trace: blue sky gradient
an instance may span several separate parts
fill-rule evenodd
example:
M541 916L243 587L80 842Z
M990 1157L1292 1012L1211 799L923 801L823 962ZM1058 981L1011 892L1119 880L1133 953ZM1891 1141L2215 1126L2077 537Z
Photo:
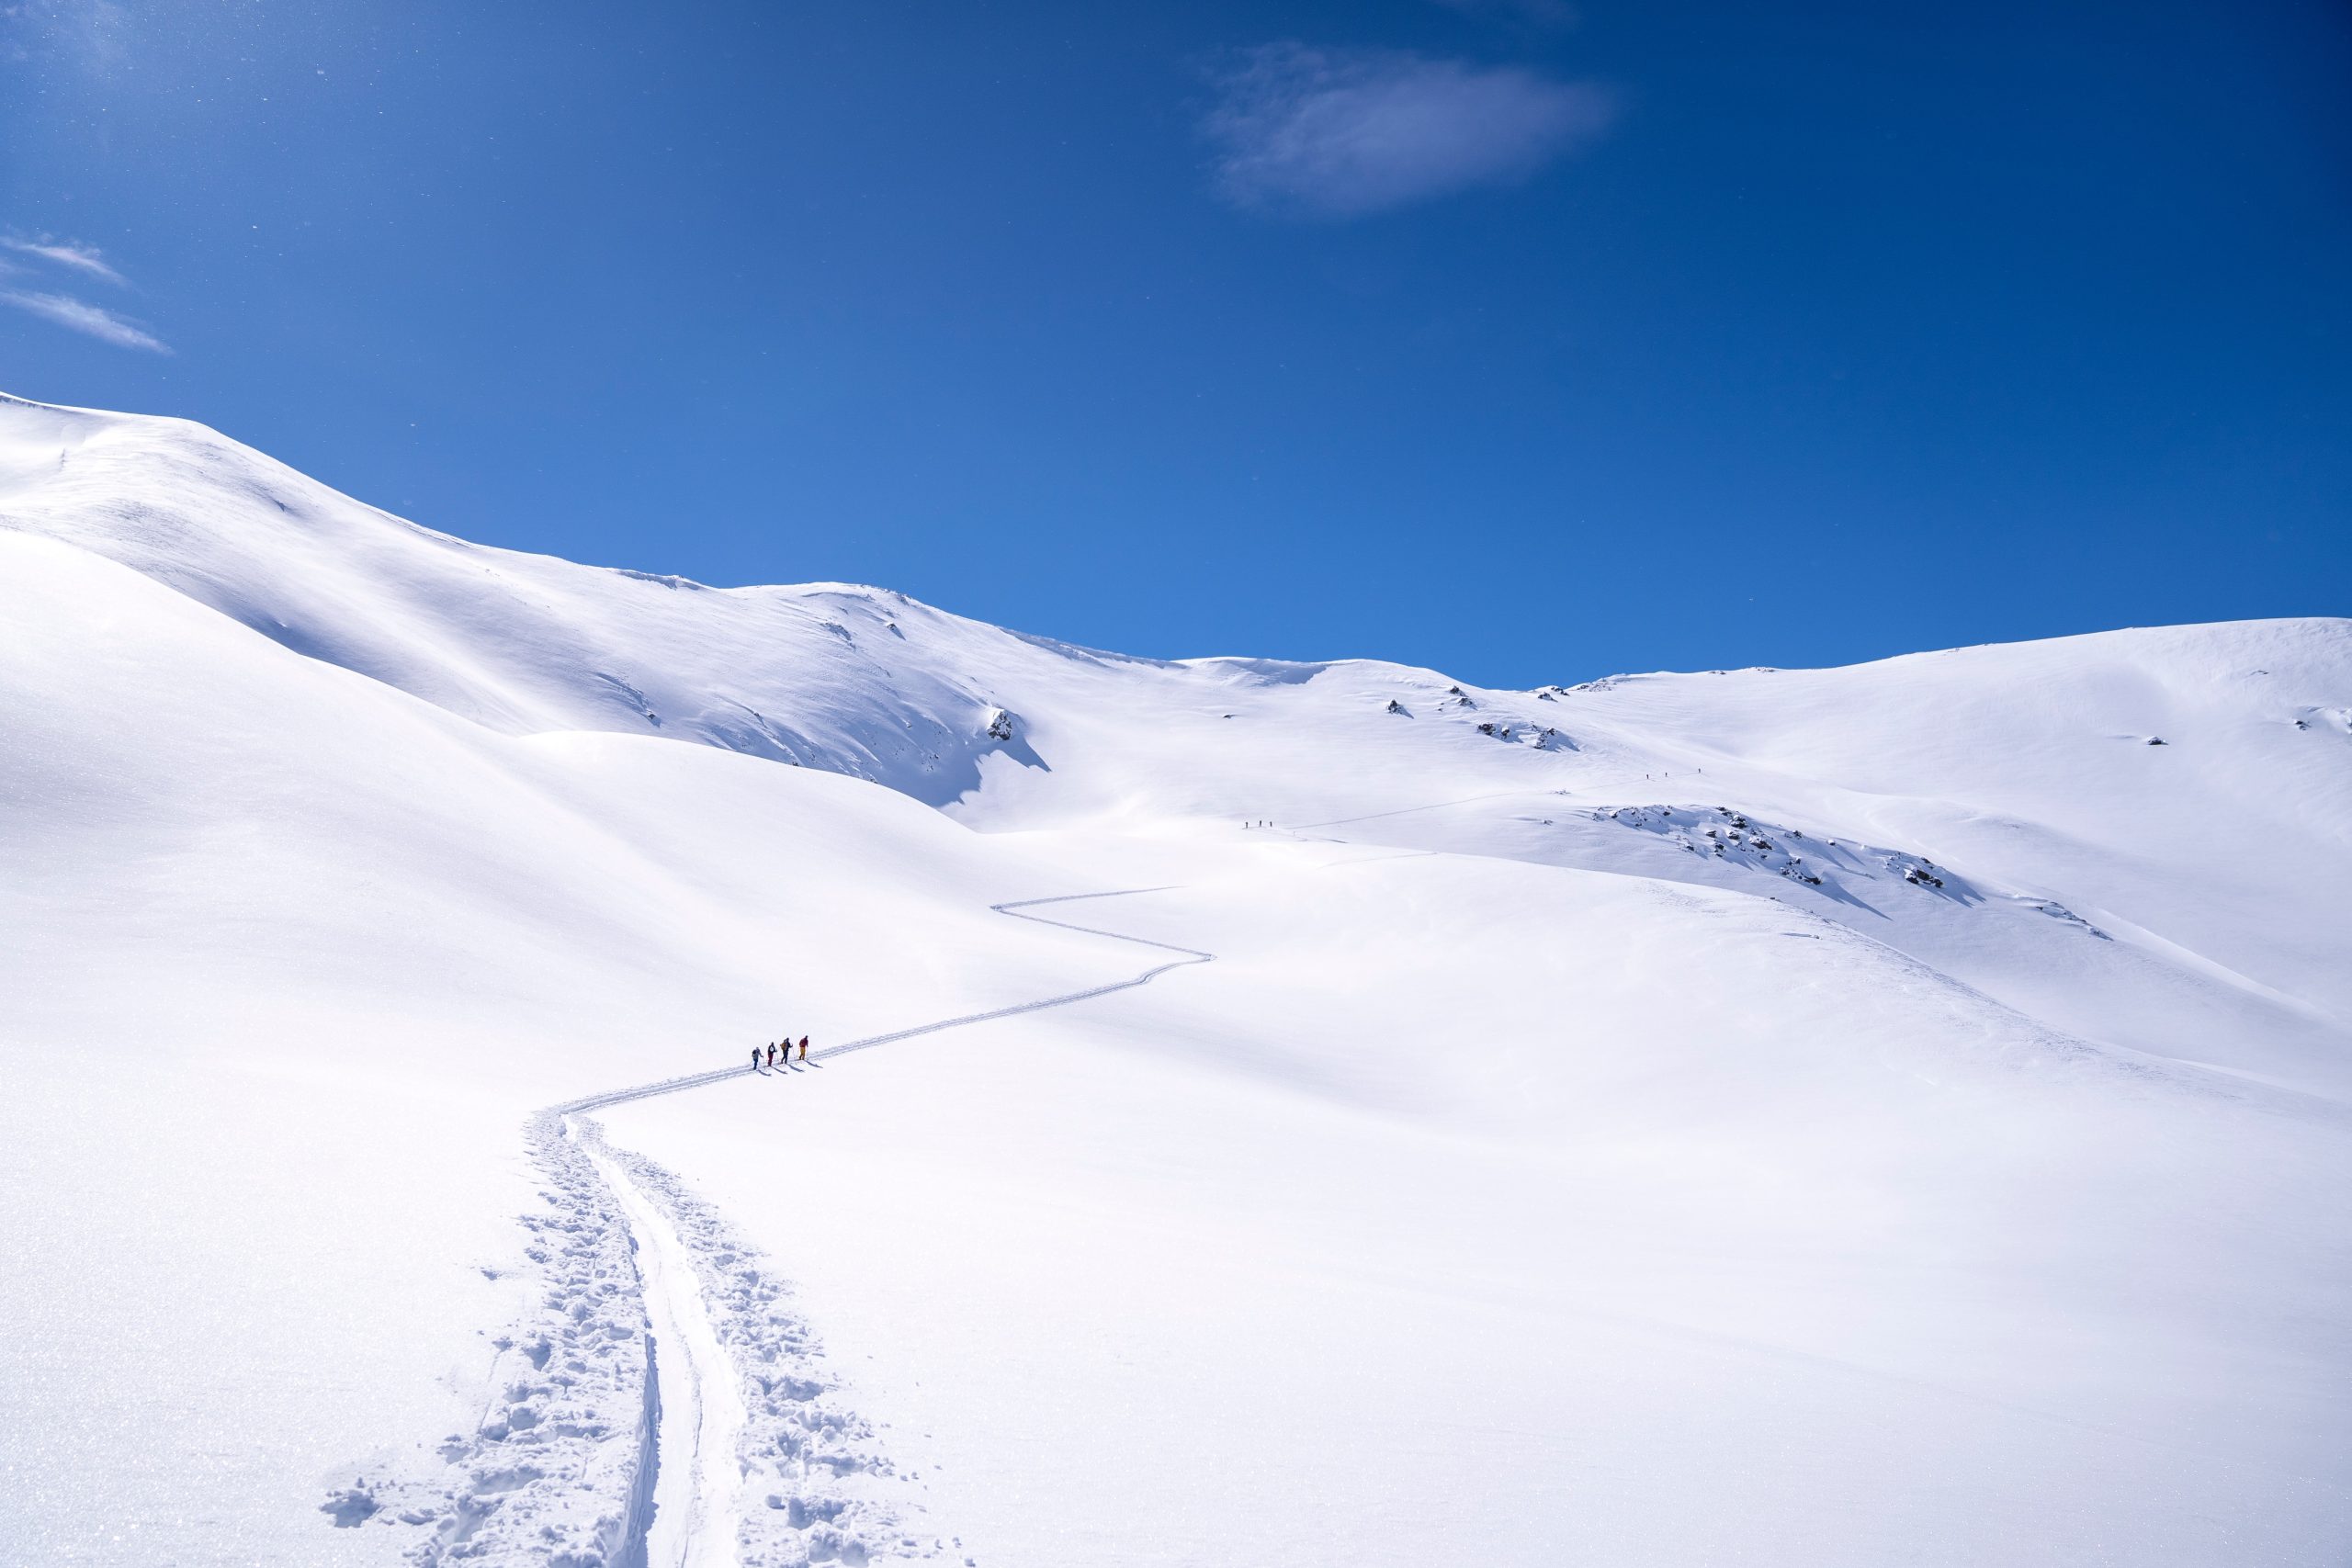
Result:
M1141 653L1390 657L1507 686L1649 668L1841 662L1913 649L2136 624L2352 611L2352 11L2317 0L2147 7L2017 5L1939 12L1510 0L1374 4L645 6L113 4L32 0L0 19L0 386L26 397L198 417L375 503L473 539L717 581L866 580L1019 628Z

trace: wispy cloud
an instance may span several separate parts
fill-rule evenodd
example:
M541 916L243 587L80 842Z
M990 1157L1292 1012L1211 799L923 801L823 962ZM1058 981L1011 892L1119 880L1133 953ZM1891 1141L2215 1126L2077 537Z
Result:
M1215 80L1220 96L1203 120L1203 131L1221 149L1215 174L1221 195L1243 207L1340 218L1362 215L1476 186L1519 180L1605 130L1614 113L1611 96L1596 85L1558 81L1518 67L1489 67L1397 51L1318 49L1280 42L1252 51Z
M125 285L128 281L113 266L107 263L96 247L68 240L58 240L43 235L34 240L13 238L0 239L0 245L19 253L35 256L78 270L117 285Z
M137 324L110 310L63 294L0 289L0 300L67 328L119 346L169 355L169 347Z
M0 6L0 59L20 62L35 59L62 60L96 73L108 73L128 62L131 19L126 8L111 0L14 0Z

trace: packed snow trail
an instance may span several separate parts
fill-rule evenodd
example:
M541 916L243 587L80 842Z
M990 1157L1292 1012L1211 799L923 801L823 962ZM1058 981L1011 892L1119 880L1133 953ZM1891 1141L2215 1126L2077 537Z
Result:
M715 1333L689 1249L657 1206L607 1155L590 1145L584 1150L611 1190L632 1235L656 1361L649 1356L649 1377L661 1377L651 1517L641 1525L645 1568L736 1568L735 1527L741 1474L737 1454L747 1415L734 1367Z
M946 1030L1055 1008L1141 986L1175 968L1214 962L1214 953L1017 911L1039 905L1121 897L1171 890L1164 886L1011 901L989 907L995 913L1183 954L1181 958L1157 965L1133 977L1086 989L982 1012L960 1016L812 1050L808 1059L818 1061ZM588 1097L550 1108L552 1114L565 1117L746 1076L749 1066L731 1066Z
M737 1568L743 1471L739 1452L748 1416L736 1367L720 1340L696 1273L694 1251L656 1202L573 1120L596 1110L739 1077L748 1069L733 1066L566 1102L543 1113L559 1121L566 1139L583 1153L607 1186L628 1229L648 1323L647 1380L661 1379L659 1398L646 1400L655 1424L651 1507L630 1509L616 1562L650 1568ZM1000 914L1182 954L1125 980L855 1040L808 1053L813 1061L976 1023L1055 1008L1137 987L1176 968L1215 961L1209 953L1020 911L1037 906L1169 890L1141 888L1014 901L990 906Z

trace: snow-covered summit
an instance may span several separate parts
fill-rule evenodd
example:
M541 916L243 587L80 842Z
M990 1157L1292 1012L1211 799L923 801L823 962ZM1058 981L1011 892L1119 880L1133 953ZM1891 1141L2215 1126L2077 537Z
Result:
M831 583L730 589L472 545L356 502L201 425L0 401L0 524L112 558L296 652L356 672L504 735L611 731L699 743L879 783L984 829L1262 819L1306 834L1747 886L1713 853L1671 860L1575 825L1593 805L1740 809L1811 836L1951 865L2000 889L2003 907L2058 907L2177 933L2132 950L2154 965L2089 983L2096 1008L2042 998L2069 1028L2086 1029L2134 996L2132 1043L2173 1051L2229 1009L2295 995L2334 1021L2352 1017L2352 974L2325 919L2268 920L2352 873L2340 833L2315 827L2352 816L2345 743L2352 700L2352 620L2291 620L2133 630L1917 654L1845 669L1629 675L1532 692L1479 689L1434 671L1365 660L1148 660L1084 649L962 618L884 589ZM1927 936L1917 914L1804 881L1779 890L2007 996L2043 964L1983 918L1956 946ZM2315 1061L2288 1078L2340 1070Z
M2047 761L2071 778L2082 758L2049 754L2080 729L2143 739L2211 722L2342 727L2352 621L2290 621L2096 634L2043 643L1916 655L1846 671L1633 675L1530 693L1475 689L1437 672L1367 660L1301 662L1235 657L1162 660L1089 649L956 616L888 590L837 582L734 589L473 545L356 502L206 427L185 421L64 409L0 399L0 523L115 558L299 652L351 669L499 731L601 730L688 739L871 779L933 805L978 804L983 779L1021 785L1020 770L1065 772L988 732L991 710L1020 714L1077 766L1051 787L1057 817L1116 803L1219 815L1287 811L1295 777L1322 801L1336 788L1384 804L1382 783L1420 766L1507 783L1582 782L1597 766L1650 773L1759 756L1804 769L1825 743L1840 769L2018 773Z

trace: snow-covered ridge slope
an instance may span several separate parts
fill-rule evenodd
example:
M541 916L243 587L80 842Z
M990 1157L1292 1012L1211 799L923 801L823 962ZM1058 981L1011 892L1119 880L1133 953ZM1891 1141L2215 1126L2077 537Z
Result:
M976 797L984 773L1002 782L989 802L1018 826L1025 773L1051 773L1066 760L1089 763L1042 790L1050 817L1143 807L1221 816L1263 801L1263 774L1294 765L1281 736L1235 754L1228 735L1200 736L1197 725L1289 712L1365 719L1399 693L1421 714L1452 714L1442 740L1487 749L1491 715L1441 675L1372 662L1300 663L1252 659L1150 660L1077 647L951 615L890 591L843 584L729 588L473 545L364 505L198 423L0 400L0 525L45 535L127 564L297 651L358 671L506 734L585 728L683 739L867 778L937 806ZM1440 735L1374 726L1416 755ZM1548 744L1536 726L1512 739L1539 750ZM1310 773L1345 773L1346 762L1328 756ZM1057 743L1051 761L1035 750L1041 727ZM1356 691L1381 694L1367 709Z
M967 796L988 774L998 811L1036 795L1057 818L1106 807L1301 818L1293 807L1360 796L1366 810L1431 804L1396 768L1441 762L1450 774L1532 789L1738 764L1826 782L1859 795L1916 795L1918 773L1993 799L2063 786L2086 797L2126 798L2142 760L2103 744L2096 777L2083 777L2081 739L2142 744L2215 723L2328 739L2352 729L2352 620L2288 621L2125 632L1914 656L1846 670L1628 676L1525 693L1471 688L1435 672L1368 660L1146 660L1087 649L954 616L890 591L839 583L729 589L472 545L357 502L190 421L70 410L0 397L0 525L43 534L120 561L303 653L350 668L504 733L584 729L664 735L844 772L940 805ZM2335 803L2339 766L2299 767L2278 747L2245 753L2237 782L2260 784L2290 811ZM1055 773L1065 761L1085 764L1043 789L1018 772ZM1052 730L1057 756L1037 750L1039 728Z
M1071 649L834 588L715 591L479 549L378 514L193 425L0 405L0 1537L28 1562L616 1566L680 1476L746 1483L691 1514L715 1558L1210 1567L1238 1560L1842 1567L2346 1561L2346 626L2340 621L2143 631L1788 672L1652 676L1499 693L1369 662L1154 661ZM650 1279L697 1280L748 1419L714 1465L669 1463L696 1352L640 1354ZM622 1237L580 1145L579 1169L526 1158L551 1102L584 1098L661 1224ZM1129 943L989 911L1033 900L1140 891L1072 922L1216 958L1137 987ZM889 1044L780 1072L721 1071L780 1031Z
M991 642L1035 658L1088 658L961 623L892 593L844 585L722 591L673 577L605 570L472 545L361 504L205 427L186 422L56 409L11 400L0 405L0 520L119 560L297 651L367 674L505 734L589 729L663 734L876 780L937 805L972 787L978 756L1021 743L988 734L994 696L957 673L957 661L906 656L909 634Z
M2306 1088L2352 1090L2352 965L2343 963L2352 838L2352 621L2299 620L2137 630L1908 656L1847 669L1639 675L1521 692L1474 688L1431 671L1366 660L1142 660L1082 649L964 619L884 590L834 584L728 589L470 545L363 505L199 424L0 400L0 523L114 558L298 652L352 670L504 734L599 730L697 742L876 781L985 829L1271 819L1301 835L1607 869L1767 894L1829 916L2073 1032ZM1735 813L1771 826L1777 856L1800 834L1818 847L1800 874L1759 874L1745 843L1683 847L1627 822L1726 823ZM1924 863L1948 873L1939 897L1902 868ZM1840 845L1868 847L1867 861L1838 865Z

